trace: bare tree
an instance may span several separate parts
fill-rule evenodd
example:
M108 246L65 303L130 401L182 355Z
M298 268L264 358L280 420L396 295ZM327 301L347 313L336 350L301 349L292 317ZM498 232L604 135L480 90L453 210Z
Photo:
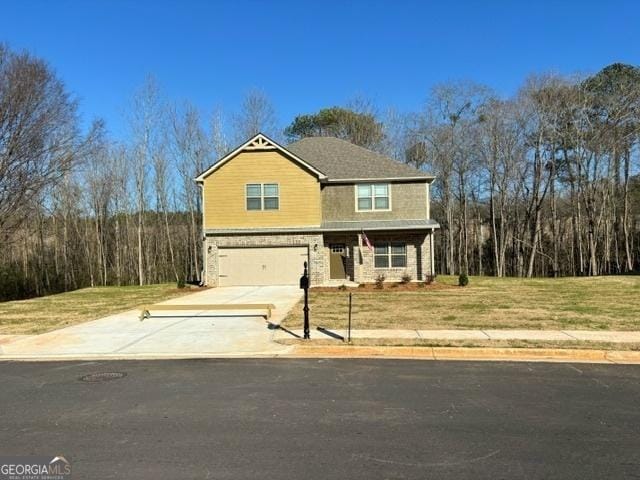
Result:
M0 242L6 243L30 214L35 206L33 200L38 198L49 188L61 180L73 167L83 154L89 140L80 138L77 126L76 105L60 81L45 62L26 53L16 53L0 43L0 231L2 235Z
M158 143L158 120L161 116L161 110L158 85L154 77L148 76L143 85L134 96L130 114L131 134L132 132L131 162L133 166L137 209L137 235L138 279L139 285L143 285L145 281L145 268L143 239L144 235L144 217L147 206L148 183L150 178L150 170L153 159L157 153Z
M84 163L83 174L88 205L89 217L93 219L94 237L97 250L95 257L89 254L89 238L85 243L85 248L88 253L88 259L97 257L100 274L100 283L106 286L108 282L108 265L107 254L108 244L107 223L110 216L116 186L115 171L112 162L113 158L103 128L93 148ZM92 287L95 280L92 278Z
M444 216L443 225L445 244L446 271L452 273L458 271L469 271L468 207L467 202L469 177L473 173L476 163L476 155L473 138L475 129L479 120L479 110L492 94L487 87L469 82L457 82L438 85L433 88L423 117L419 135L430 153L427 162L434 171L441 172L441 181L435 192L440 195ZM458 259L454 258L454 252L458 252ZM458 248L456 249L456 232ZM457 198L457 206L453 203ZM455 219L456 209L458 214Z
M233 116L236 143L240 143L253 136L261 132L272 137L279 137L275 112L273 105L267 96L263 91L256 89L251 89L245 96L239 112Z
M231 147L224 129L224 118L222 110L219 108L215 108L212 113L210 119L210 147L213 157L216 159L222 158L229 151ZM244 139L240 139L241 142Z
M184 205L189 216L189 234L191 249L191 260L187 266L188 276L200 280L201 264L200 238L201 218L201 193L194 180L212 161L213 152L221 156L227 149L221 127L218 123L219 117L219 112L214 113L212 120L212 139L208 138L202 126L199 113L192 105L186 104L182 112L174 108L172 119L173 142L177 168L180 175Z

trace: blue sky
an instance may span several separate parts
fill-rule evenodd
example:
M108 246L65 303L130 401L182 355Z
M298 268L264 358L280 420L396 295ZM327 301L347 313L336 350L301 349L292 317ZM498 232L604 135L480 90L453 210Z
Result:
M298 113L309 113L326 106L342 104L358 95L370 98L382 109L394 105L402 111L418 110L432 85L448 80L468 79L489 85L505 96L514 92L530 72L593 72L613 62L640 64L640 1L442 1L438 2L384 1L243 2L167 1L4 1L0 17L0 40L17 49L26 49L48 60L78 99L84 122L102 116L115 136L124 135L123 109L131 95L149 73L155 75L166 94L176 100L189 99L206 112L216 105L227 111L236 109L244 94L251 88L263 89L276 105L279 122L284 126Z

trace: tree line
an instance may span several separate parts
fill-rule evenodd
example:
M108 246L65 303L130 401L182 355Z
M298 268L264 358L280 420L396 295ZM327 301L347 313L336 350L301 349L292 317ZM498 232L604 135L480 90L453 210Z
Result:
M596 275L638 271L640 260L640 190L638 150L640 111L640 69L616 63L589 77L576 78L557 75L530 76L512 98L501 97L487 87L469 82L452 82L435 86L416 112L380 111L365 98L296 117L284 130L280 128L272 102L261 90L250 91L234 113L215 109L204 114L191 103L168 100L152 76L131 96L126 109L126 136L115 140L102 120L81 129L77 103L45 60L0 46L0 299L24 298L90 286L199 281L202 269L201 194L193 179L218 158L259 130L284 143L307 136L324 135L340 137L435 174L432 215L442 225L436 236L437 272L521 276Z
M513 98L501 100L484 87L467 84L450 84L434 88L425 115L417 119L409 138L407 161L432 169L440 179L436 184L436 216L443 226L438 244L439 270L447 273L463 272L501 276L566 276L629 273L638 269L640 261L640 193L638 149L640 112L640 68L615 63L588 78L569 78L558 76L531 76Z

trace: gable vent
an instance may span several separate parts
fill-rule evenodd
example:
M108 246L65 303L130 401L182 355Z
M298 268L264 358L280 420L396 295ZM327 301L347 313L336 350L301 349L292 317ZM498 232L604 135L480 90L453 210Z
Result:
M276 145L272 143L265 137L261 135L257 135L252 141L245 146L245 150L272 150L276 149Z

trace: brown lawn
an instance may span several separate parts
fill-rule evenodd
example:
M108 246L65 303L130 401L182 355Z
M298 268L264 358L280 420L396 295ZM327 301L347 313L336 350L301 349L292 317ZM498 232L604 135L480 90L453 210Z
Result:
M178 290L174 284L157 284L159 285L85 288L70 292L31 299L18 301L0 302L0 334L37 334L109 315L115 313L132 309L145 304L164 300L194 292L188 288Z
M353 308L352 329L480 329L484 328L507 329L573 329L640 330L640 276L625 276L537 279L471 277L468 287L457 287L457 277L439 276L435 286L412 287L385 285L385 289L357 288L348 290L330 289L310 289L311 324L336 329L346 329L349 291L353 294ZM302 312L299 304L282 323L289 328L300 328L302 324Z

